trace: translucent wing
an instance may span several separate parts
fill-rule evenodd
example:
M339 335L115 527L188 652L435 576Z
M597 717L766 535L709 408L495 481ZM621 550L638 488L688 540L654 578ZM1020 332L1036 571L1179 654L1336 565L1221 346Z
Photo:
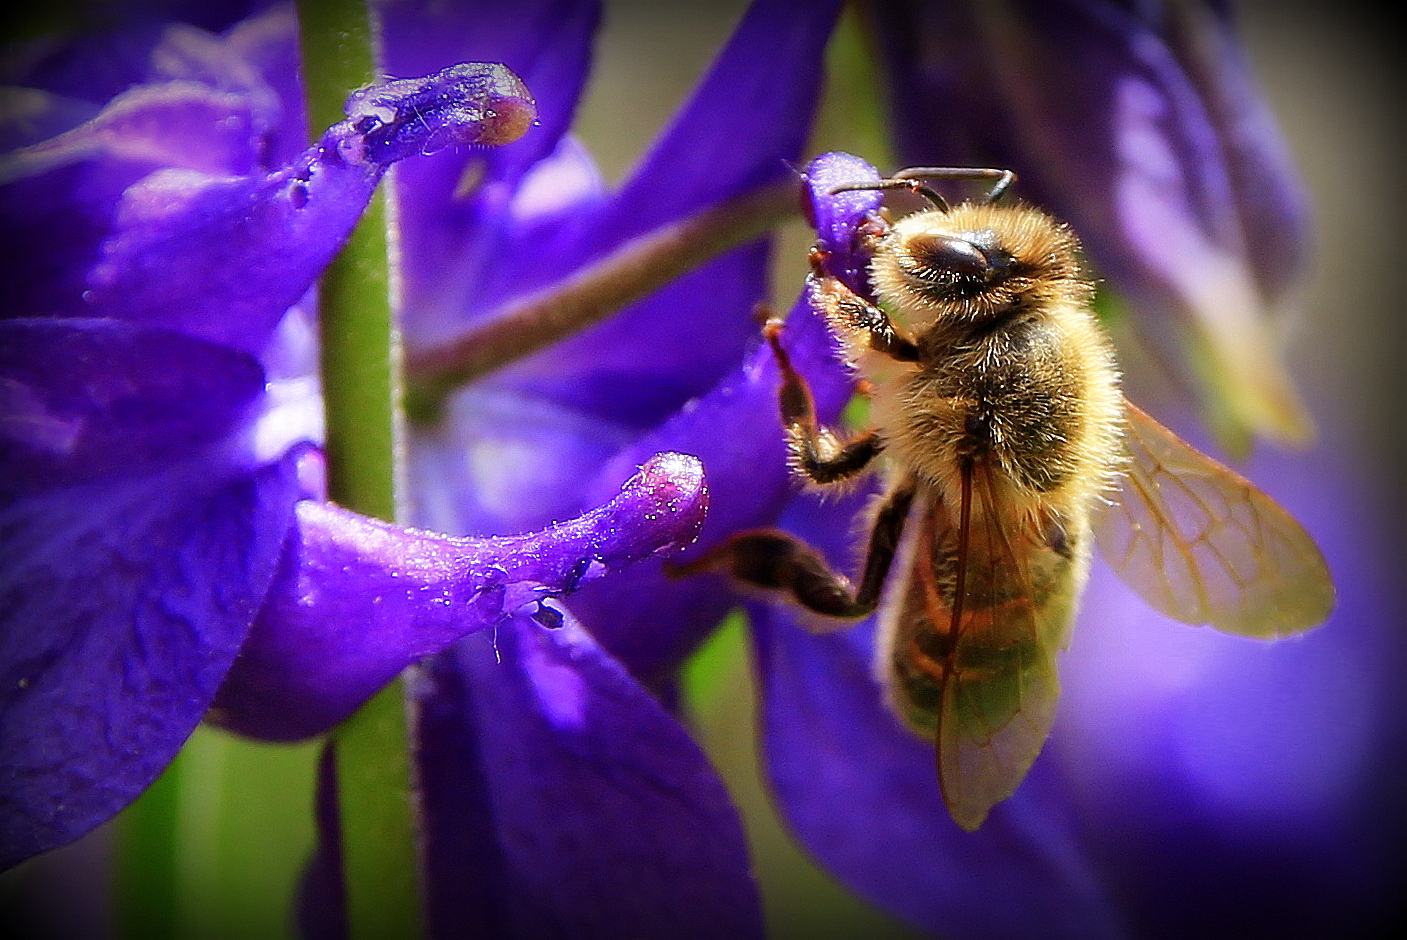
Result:
M1281 506L1237 473L1191 447L1136 406L1128 402L1127 443L1130 458L1126 480L1114 503L1095 514L1094 526L1101 553L1122 578L1158 611L1190 624L1208 624L1228 633L1261 638L1289 635L1323 623L1334 605L1334 588L1323 558L1310 536Z
M911 520L912 550L884 633L894 639L889 653L894 701L909 724L921 733L932 734L937 744L939 780L944 798L953 819L968 832L977 829L995 804L1013 795L1051 732L1059 691L1054 654L1067 637L1082 566L1055 552L1033 533L1012 529L1014 515L993 504L989 475L973 471L956 519L941 506L920 506Z

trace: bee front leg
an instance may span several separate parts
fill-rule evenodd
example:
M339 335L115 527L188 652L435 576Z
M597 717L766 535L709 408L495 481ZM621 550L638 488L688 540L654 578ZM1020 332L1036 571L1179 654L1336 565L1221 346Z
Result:
M832 571L816 550L789 533L770 528L741 531L696 560L680 565L666 563L666 571L675 578L710 571L724 571L745 584L786 593L805 609L829 617L855 619L874 612L898 547L900 536L914 496L913 487L902 487L890 494L876 515L871 531L859 586L855 589L847 578Z
M822 312L833 329L843 337L875 350L901 362L916 362L919 358L919 351L915 342L899 333L884 311L857 294L838 279L827 274L823 265L828 253L817 247L812 249L810 258L812 270L810 285L811 299Z

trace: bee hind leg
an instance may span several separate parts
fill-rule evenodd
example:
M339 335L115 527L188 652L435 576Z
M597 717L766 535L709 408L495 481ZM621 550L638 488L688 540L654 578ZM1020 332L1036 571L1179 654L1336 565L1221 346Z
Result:
M893 561L913 497L913 489L906 486L889 495L874 519L859 588L853 587L849 579L832 571L817 551L798 538L779 529L767 528L741 531L692 562L665 565L671 577L682 577L707 571L723 571L747 585L783 592L807 610L829 617L855 619L875 611L888 571Z

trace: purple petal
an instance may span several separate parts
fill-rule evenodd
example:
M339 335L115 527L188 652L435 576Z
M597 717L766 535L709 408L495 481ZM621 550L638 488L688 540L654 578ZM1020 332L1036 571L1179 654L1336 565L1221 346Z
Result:
M223 178L175 170L156 172L124 193L114 233L104 244L102 258L90 274L87 298L95 314L171 328L259 354L283 313L303 295L340 247L361 214L381 174L381 166L346 163L327 150L309 151L307 163L262 177Z
M348 120L334 127L293 165L263 178L218 178L172 169L154 174L125 193L115 234L105 243L103 258L91 275L88 302L106 315L168 326L258 353L284 312L304 293L348 236L387 165L424 148L459 139L495 141L519 127L530 102L517 79L500 66L464 64L424 78L383 84L355 93L347 103Z
M546 398L556 404L628 428L649 428L663 421L689 399L708 390L705 380L716 381L736 367L740 354L758 330L752 310L762 294L771 250L765 245L749 245L694 269L607 321L501 371L489 381L526 397ZM641 355L639 337L649 336L649 355Z
M832 152L817 157L808 164L804 172L809 220L817 233L817 245L827 253L826 270L862 296L871 294L868 282L869 256L859 251L856 231L866 219L879 208L882 198L879 191L851 191L832 194L831 190L837 186L872 181L881 178L875 168L865 160L842 152Z
M7 50L2 78L5 83L38 88L100 104L147 78L152 48L160 43L171 23L181 23L215 32L222 31L250 13L250 7L261 4L212 0L130 0L104 3L101 18L86 22L82 16L62 25L71 27L67 36L47 35L27 43L16 43Z
M425 798L431 934L440 938L474 935L601 937L762 937L761 914L739 819L721 783L686 731L573 621L549 631L525 617L514 617L490 636L483 633L454 647L431 666L415 689L420 706L419 777Z
M476 384L455 393L448 401L441 427L412 427L410 473L415 525L438 531L472 535L533 529L577 512L593 503L583 498L582 481L592 479L601 465L635 438L629 429L541 400ZM643 452L618 481L633 472L638 463L657 451ZM614 488L600 492L598 502L608 499Z
M629 239L755 187L789 179L809 132L819 86L823 53L840 5L830 2L798 4L781 0L759 0L752 5L692 97L614 199L540 247L575 265ZM661 378L645 356L599 368L600 357L634 346L637 336L648 335L664 350L660 360L670 362L670 389L685 393L673 403L704 392L725 376L754 333L750 307L764 294L765 249L749 246L700 269L646 301L528 361L505 372L500 380L557 399L561 396L589 408L621 409L621 402L636 400L637 389ZM672 409L666 402L645 402L635 420L642 424L656 422Z
M42 62L22 78L26 114L14 129L24 128L29 146L0 157L0 178L12 181L0 191L0 214L10 221L0 229L0 273L12 283L10 315L91 315L82 298L88 270L96 260L99 243L110 233L113 212L125 188L159 168L182 168L222 176L244 176L282 165L307 145L297 79L291 11L272 10L238 25L223 39L190 26L174 25L146 34L131 52L134 71L105 98L101 75L107 55L127 56L119 37L103 34L112 44L97 50L88 48L72 62L76 72L89 71L79 93L103 108L46 92ZM28 129L46 127L51 133L36 136Z
M465 540L393 526L324 503L299 502L296 532L285 553L279 574L247 644L220 695L211 719L252 736L286 740L320 733L345 717L407 665L440 650L457 639L523 610L549 620L561 615L549 602L617 569L694 539L707 507L707 493L698 461L676 454L662 454L649 459L610 502L577 518L531 534Z
M124 477L79 483L9 501L0 511L0 551L7 560L0 592L5 599L0 645L0 867L71 841L106 820L147 786L174 756L210 703L241 643L271 577L290 518L297 483L287 462L250 472L226 465L214 454L204 451Z
M1236 209L1258 285L1273 305L1302 286L1310 258L1313 223L1306 192L1270 111L1257 86L1228 10L1190 3L1165 8L1162 21L1153 23L1194 86L1219 134Z
M602 234L617 239L631 236L757 186L788 179L792 174L789 164L799 157L809 135L823 68L823 53L841 6L832 0L800 4L787 0L754 0L730 39L691 98L623 186L617 200L598 222Z
M182 81L136 87L115 98L94 118L62 134L0 157L0 185L73 163L98 157L152 167L175 166L209 173L244 172L256 165L254 122L248 97L191 82Z
M633 237L754 187L788 178L808 133L818 85L823 50L837 11L836 3L802 4L765 0L754 4L684 110L619 193L601 205L584 205L551 231L534 228L531 239L516 239L474 260L504 293L475 297L473 309L441 310L437 316L465 322L492 313L487 304L508 300L555 281ZM641 427L657 422L689 397L705 392L729 372L754 332L750 309L764 293L766 249L752 245L695 272L675 285L544 353L500 371L493 383ZM662 352L653 360L631 354L643 334ZM665 378L661 393L645 398L640 392ZM458 267L457 277L473 276L466 267Z
M299 73L296 17L292 5L276 4L269 9L234 24L224 34L214 34L187 24L167 26L161 41L151 52L148 82L174 81L194 82L245 97L252 112L258 149L258 168L266 170L290 163L308 144L308 128ZM238 171L249 172L253 166Z
M0 274L14 287L6 315L88 316L100 313L84 302L85 277L113 223L112 215L125 189L162 165L223 175L249 173L254 152L250 108L240 96L185 83L136 88L115 100L94 119L55 139L9 154L0 164L0 217Z
M162 467L219 441L246 415L265 385L259 364L242 353L179 334L113 321L75 319L71 320L9 320L0 324L0 496L43 492L87 481L124 477Z

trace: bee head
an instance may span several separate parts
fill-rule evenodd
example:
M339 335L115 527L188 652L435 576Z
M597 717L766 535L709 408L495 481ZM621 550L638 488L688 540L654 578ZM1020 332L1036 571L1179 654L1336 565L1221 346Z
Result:
M935 209L908 215L895 223L876 249L871 265L871 280L881 299L891 306L915 313L925 311L966 320L980 320L1017 306L1032 306L1053 298L1054 293L1085 290L1075 258L1076 245L1068 230L1033 208L968 203L948 209Z
M1013 256L998 243L997 233L989 229L951 233L929 227L922 227L898 238L892 247L895 263L905 278L915 289L936 291L958 297L971 296L1006 278L1012 270Z

